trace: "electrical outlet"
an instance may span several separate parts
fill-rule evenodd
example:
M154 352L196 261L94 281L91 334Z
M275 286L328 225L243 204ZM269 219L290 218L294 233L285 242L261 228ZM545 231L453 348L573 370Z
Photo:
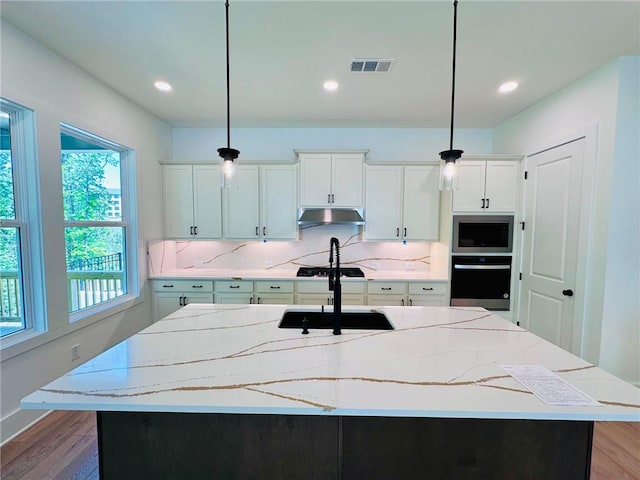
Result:
M274 264L273 260L266 260L264 263L266 269L271 268L272 268Z
M415 270L415 263L413 262L406 262L405 265L405 269L409 271L411 271Z
M79 349L80 345L78 344L71 346L71 362L76 361L80 359L80 354Z
M203 260L195 260L194 265L197 268L203 268L204 263Z

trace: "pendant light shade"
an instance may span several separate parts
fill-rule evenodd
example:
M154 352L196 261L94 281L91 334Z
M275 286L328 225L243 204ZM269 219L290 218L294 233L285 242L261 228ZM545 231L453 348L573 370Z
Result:
M228 188L231 184L234 173L234 161L238 158L240 151L230 147L230 89L229 34L229 4L228 0L225 3L225 20L226 42L226 89L227 123L226 127L227 139L227 146L217 149L218 153L221 158L221 185Z
M458 190L458 177L457 168L463 152L462 150L453 149L454 114L455 96L456 51L457 29L457 10L458 0L453 1L454 10L453 37L452 84L451 105L450 128L450 137L449 150L440 152L440 173L439 186L440 190Z

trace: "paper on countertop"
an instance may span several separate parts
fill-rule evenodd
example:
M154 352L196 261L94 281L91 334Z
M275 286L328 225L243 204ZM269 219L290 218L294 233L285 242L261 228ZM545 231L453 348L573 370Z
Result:
M502 365L500 366L516 380L528 389L542 401L548 405L561 406L600 406L601 404L563 379L547 368L541 365Z

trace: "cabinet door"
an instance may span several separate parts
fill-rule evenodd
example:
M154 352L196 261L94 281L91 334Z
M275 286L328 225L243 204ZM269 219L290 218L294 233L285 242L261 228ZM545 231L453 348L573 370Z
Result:
M331 187L331 206L336 207L346 207L361 208L363 204L363 156L360 154L332 154Z
M367 300L367 305L378 306L406 306L406 299L405 295L395 294L386 294L384 295L368 295Z
M194 224L193 213L193 200L192 165L165 165L163 170L164 225L166 238L190 238Z
M219 166L215 165L193 165L193 193L194 231L194 238L207 239L216 239L222 237L222 212L221 199L220 176Z
M279 294L265 294L255 293L255 303L260 304L268 304L285 305L289 305L294 304L294 297L293 293L285 294L287 293Z
M289 239L293 240L297 238L297 173L295 165L272 165L260 167L261 224L258 232L265 238L272 239Z
M328 206L330 202L331 186L331 154L300 154L300 192L301 196L300 201L301 207L323 207Z
M306 293L298 293L296 296L296 304L303 305L330 305L332 295L328 294Z
M403 234L402 227L402 202L403 166L375 166L367 165L366 170L366 191L364 235L367 240L399 240Z
M259 166L242 165L237 167L230 188L223 188L223 213L224 237L228 239L255 239L260 237L259 207Z
M438 186L439 176L439 167L433 166L406 166L404 172L403 228L402 233L404 240L439 240L439 233L440 193Z
M486 161L475 161L462 159L458 168L459 182L459 190L453 192L453 211L484 212L483 208L485 195L485 179Z
M153 293L153 321L155 322L178 310L178 309L182 308L181 301L183 294L178 292L174 293Z
M503 212L514 212L516 209L519 166L519 162L497 161L487 161L485 189L486 206L485 211L494 213Z

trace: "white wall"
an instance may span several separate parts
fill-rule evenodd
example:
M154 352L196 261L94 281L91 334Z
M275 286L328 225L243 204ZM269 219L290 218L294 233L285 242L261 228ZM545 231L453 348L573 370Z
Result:
M47 294L46 307L49 331L24 343L10 346L4 341L2 347L0 412L3 441L36 417L39 412L19 410L19 402L21 398L71 369L70 346L79 343L82 362L140 330L150 323L150 307L145 299L146 267L145 246L148 239L162 237L161 169L158 161L171 155L171 132L168 126L41 45L7 23L2 22L0 48L2 97L34 110L36 115L37 146L38 152L42 232L44 248L44 275ZM142 292L140 297L119 308L69 324L66 300L66 272L64 249L60 156L60 122L68 123L134 150L137 176L139 233L137 244L139 269L138 282L134 289Z
M589 234L589 257L586 261L586 279L587 285L582 356L626 380L635 383L640 382L640 357L638 342L640 302L638 292L638 230L637 225L640 209L637 199L638 181L638 93L637 57L622 57L591 73L580 80L498 126L494 131L494 152L519 152L530 154L574 138L576 134L596 125L597 129L597 141L595 165L593 173L591 230ZM628 223L633 216L636 227Z
M425 162L430 161L439 162L439 152L448 149L449 141L449 129L388 128L237 128L231 127L231 146L241 151L238 161L296 161L294 149L369 149L365 160L371 162ZM226 129L190 128L175 128L173 132L173 161L218 161L217 149L226 145ZM462 149L468 154L491 153L492 143L492 129L456 129L454 139L454 147Z

